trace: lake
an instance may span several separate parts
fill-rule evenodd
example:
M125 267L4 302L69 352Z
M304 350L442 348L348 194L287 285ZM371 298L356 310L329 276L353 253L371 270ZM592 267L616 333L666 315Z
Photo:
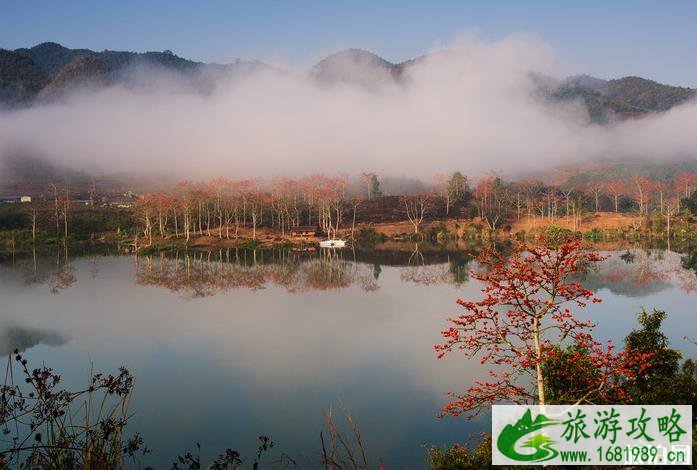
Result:
M370 459L384 458L388 468L422 468L426 459L422 445L464 442L490 425L486 416L470 421L462 418L436 417L448 390L462 390L486 372L483 365L454 354L437 361L433 348L448 317L458 314L457 297L479 299L479 283L468 279L469 270L476 267L472 252L414 248L413 244L401 250L295 252L235 250L160 254L151 257L120 255L108 250L81 256L58 253L0 264L0 347L5 354L16 348L25 349L30 365L39 366L42 362L60 372L67 387L84 386L91 368L109 373L124 365L137 377L130 430L140 432L153 453L144 460L157 468L170 466L179 455L201 443L202 455L208 458L231 446L250 456L256 448L258 435L269 435L274 442L274 450L290 454L297 462L316 462L320 451L319 434L324 427L324 410L347 408L359 424ZM670 251L633 249L614 252L584 281L604 302L589 306L581 316L598 321L597 336L620 342L636 324L635 315L642 306L669 312L663 328L673 345L690 357L697 357L697 347L685 337L697 337L695 310L697 279L694 272L681 268L681 255Z

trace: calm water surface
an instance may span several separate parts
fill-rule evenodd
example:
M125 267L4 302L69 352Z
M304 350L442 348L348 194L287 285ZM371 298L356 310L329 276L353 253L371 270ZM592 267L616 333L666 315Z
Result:
M370 458L383 457L390 468L423 468L425 452L420 445L460 442L487 428L488 419L436 418L437 411L446 402L445 391L463 389L486 371L476 362L454 355L439 362L432 351L448 316L457 314L456 298L479 298L479 285L466 277L475 264L463 253L386 252L294 253L279 251L175 254L151 257L95 255L65 259L64 254L0 265L0 348L4 354L19 346L34 365L45 364L61 372L67 386L85 385L90 368L111 372L123 364L137 377L131 430L140 432L154 453L146 460L157 467L169 466L179 454L201 443L204 458L231 446L251 455L259 434L271 435L276 448L303 462L304 456L316 462L324 409L346 406L359 423ZM585 280L604 301L583 313L598 322L597 335L620 341L635 324L635 314L642 306L669 311L664 329L674 345L688 356L697 357L697 348L686 337L696 337L697 279L693 271L681 269L681 255L667 251L629 250L615 253Z

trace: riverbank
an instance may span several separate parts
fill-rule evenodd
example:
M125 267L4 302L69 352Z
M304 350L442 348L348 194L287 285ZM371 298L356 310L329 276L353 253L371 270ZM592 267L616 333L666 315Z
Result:
M669 234L665 218L659 214L641 217L632 214L600 212L587 214L582 217L540 217L524 215L493 230L488 225L486 220L480 218L429 220L418 225L418 232L408 220L377 223L360 223L351 228L338 229L335 236L349 240L352 246L363 248L392 243L398 246L403 242L431 243L437 245L451 245L450 249L467 249L473 244L482 244L513 238L531 243L544 235L561 232L573 233L601 248L616 249L646 244L666 246L677 245L685 248L697 244L697 223L690 215L672 218ZM72 247L97 244L111 244L124 253L138 252L143 254L180 249L285 248L301 251L314 251L325 237L319 235L299 237L264 226L255 228L239 227L234 231L213 227L209 230L190 232L188 240L181 233L175 234L165 232L165 236L144 236L133 230L122 229L98 231L98 227L71 233L66 242ZM33 234L31 230L0 230L0 256L5 257L34 251L50 250L66 244L65 238L43 229Z

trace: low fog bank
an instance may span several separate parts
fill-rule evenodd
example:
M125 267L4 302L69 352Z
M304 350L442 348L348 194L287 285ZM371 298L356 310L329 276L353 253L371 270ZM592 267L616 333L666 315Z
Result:
M493 43L459 41L410 63L396 79L374 64L339 63L337 73L359 79L329 82L318 79L314 71L256 67L234 77L222 73L206 77L203 88L190 84L190 80L150 70L135 70L130 80L95 91L76 91L56 102L0 114L0 158L17 155L18 149L29 155L46 157L52 162L99 173L130 172L168 173L189 177L203 177L221 174L232 177L285 175L296 176L313 172L357 174L366 171L428 179L434 174L460 170L474 177L492 169L510 175L558 165L621 158L667 160L697 157L697 104L693 101L661 114L604 125L591 124L586 110L580 102L553 103L541 97L535 76L559 76L559 63L552 48L536 38L516 36Z

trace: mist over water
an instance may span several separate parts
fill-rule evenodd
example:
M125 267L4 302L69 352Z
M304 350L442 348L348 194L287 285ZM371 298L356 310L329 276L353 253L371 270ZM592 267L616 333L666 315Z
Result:
M378 66L335 61L336 73L352 79L330 83L318 79L313 71L259 67L229 77L224 74L186 79L151 69L134 70L128 79L101 90L77 91L58 101L0 114L0 159L20 152L77 168L98 172L144 171L151 172L169 171L178 176L203 177L222 174L235 177L285 175L295 176L320 171L327 173L374 171L383 174L430 178L434 173L460 170L476 176L492 169L510 175L563 164L605 159L640 158L662 160L691 158L697 154L697 105L694 101L653 116L601 125L592 124L581 102L552 103L540 95L536 76L562 77L564 69L552 46L535 37L517 35L487 44L468 35L410 63L397 79Z
M61 373L61 385L73 390L83 387L90 370L111 372L123 365L136 375L131 429L141 433L152 452L142 463L168 469L177 456L201 442L203 459L210 459L229 445L247 455L255 455L258 434L271 435L277 451L317 461L323 410L331 407L338 416L343 403L357 420L371 461L383 456L388 468L424 468L424 443L449 446L488 429L491 420L486 414L473 421L461 418L437 418L438 411L449 399L444 392L463 390L485 376L487 367L458 353L438 361L432 345L441 341L447 318L461 311L455 299L479 299L481 283L461 274L478 268L469 257L424 251L423 262L412 263L407 252L378 252L296 253L276 251L184 252L162 256L71 256L69 262L58 253L37 259L18 259L16 263L0 263L0 296L3 300L3 314L0 318L0 346L7 352L20 347L33 367L43 363ZM598 323L595 333L600 340L612 339L618 345L637 324L635 315L644 306L669 312L662 328L673 347L694 358L697 350L691 339L697 274L681 267L681 254L660 250L631 249L631 263L619 257L628 251L602 253L610 257L588 273L583 283L604 301L574 311L582 318ZM72 282L55 287L61 272L70 272Z

